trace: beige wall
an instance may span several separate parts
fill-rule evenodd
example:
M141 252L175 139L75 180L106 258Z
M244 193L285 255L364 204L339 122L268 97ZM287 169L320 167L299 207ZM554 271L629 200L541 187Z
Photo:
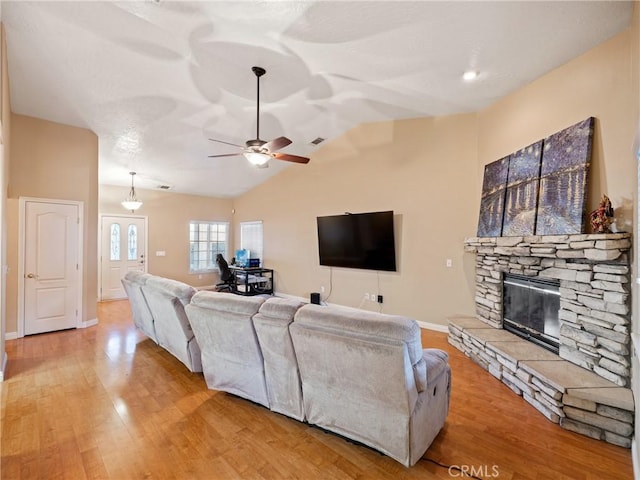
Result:
M463 239L476 233L484 165L515 151L590 116L597 117L588 208L594 209L602 194L607 193L613 201L620 226L626 230L633 229L633 200L636 188L634 159L631 150L635 125L634 87L631 72L631 31L626 31L600 46L544 76L486 109L474 114L362 125L318 150L308 166L295 166L235 200L236 221L264 220L265 264L276 270L276 289L280 292L305 297L323 286L329 290L329 269L318 265L315 217L320 215L393 209L397 215L399 272L381 273L334 268L331 303L375 309L376 304L362 303L363 293L380 291L385 297L384 311L412 316L418 320L445 325L447 316L458 313L474 314L474 257L463 252ZM445 268L446 258L453 259L453 268Z
M631 49L631 31L629 30L535 81L479 113L478 192L481 188L483 166L547 136L591 116L596 117L596 122L589 184L588 211L596 208L603 193L611 197L619 227L626 231L632 230L635 175L632 147L636 120L634 116L635 106L631 98L637 92L632 88ZM479 206L479 193L474 204Z
M8 199L8 247L7 251L9 271L7 282L7 332L17 332L17 310L18 206L20 197L32 197L80 201L84 202L84 238L83 305L82 320L87 321L95 320L97 313L97 235L98 201L98 139L94 133L85 129L59 124L21 115L11 114L11 157Z
M189 274L189 224L190 220L232 222L232 200L182 194L160 191L144 190L136 188L136 195L144 203L135 215L148 216L148 269L149 273L175 279L196 286L212 285L218 281L218 274ZM124 210L120 203L129 194L129 188L103 185L100 188L100 201L99 210L100 214L130 214L131 212ZM166 257L155 257L155 251L166 251Z
M426 322L441 323L452 311L473 312L473 260L463 258L462 242L475 228L478 213L468 205L475 202L477 129L475 114L361 125L319 150L307 166L295 165L235 201L236 221L264 220L264 264L275 270L275 284L278 292L305 297L324 286L328 295L330 287L330 268L319 266L316 227L316 216L356 212L391 210L395 213L398 272L375 272L333 267L333 288L329 303L377 310L378 304L362 301L365 293L381 293L384 297L383 312L407 315ZM453 259L453 268L446 268L446 258Z

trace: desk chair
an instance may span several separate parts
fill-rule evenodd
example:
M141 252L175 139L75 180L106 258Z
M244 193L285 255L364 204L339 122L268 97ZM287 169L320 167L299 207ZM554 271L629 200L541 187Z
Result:
M216 284L216 291L232 291L235 284L235 277L233 273L230 269L227 262L224 258L222 254L216 254L216 263L218 267L220 274L220 280L222 281Z

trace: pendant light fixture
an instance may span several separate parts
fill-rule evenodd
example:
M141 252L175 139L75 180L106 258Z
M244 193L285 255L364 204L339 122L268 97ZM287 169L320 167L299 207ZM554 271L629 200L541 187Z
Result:
M121 203L124 208L131 211L132 213L136 210L142 206L142 202L137 199L134 186L134 177L136 174L136 172L128 172L131 176L131 188L128 197L123 201Z

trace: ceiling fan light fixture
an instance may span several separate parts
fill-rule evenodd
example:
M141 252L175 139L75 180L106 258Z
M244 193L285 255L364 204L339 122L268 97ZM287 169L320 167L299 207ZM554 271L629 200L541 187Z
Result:
M260 168L268 168L270 158L291 162L306 164L310 159L308 158L279 152L279 150L291 144L291 140L283 136L274 139L268 142L260 139L260 77L266 74L266 70L261 67L255 66L251 68L256 78L256 138L245 142L246 146L241 153L253 166ZM240 155L239 154L229 154L209 155L209 158L226 157ZM209 138L213 141L234 146L241 146L226 141ZM318 138L316 140L319 144L323 139Z
M131 188L128 196L125 200L120 203L125 209L130 210L133 214L133 212L141 207L143 203L142 201L138 200L136 194L134 186L134 177L136 174L136 172L128 172L131 176Z
M259 152L249 151L247 152L243 152L243 154L250 163L255 166L262 166L266 164L270 160L271 156L270 154Z
M463 73L463 79L466 81L472 81L477 79L479 75L479 72L475 70L468 70Z

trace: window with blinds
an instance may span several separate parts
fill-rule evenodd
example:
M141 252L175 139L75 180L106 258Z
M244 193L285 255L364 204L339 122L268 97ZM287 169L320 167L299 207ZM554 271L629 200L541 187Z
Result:
M190 273L208 272L218 269L215 260L218 253L222 254L227 259L228 252L227 250L228 242L228 223L224 222L207 222L191 221L189 226L190 252Z
M249 251L250 258L254 259L259 258L262 266L264 265L263 248L263 225L262 221L252 221L248 222L240 222L240 247Z

